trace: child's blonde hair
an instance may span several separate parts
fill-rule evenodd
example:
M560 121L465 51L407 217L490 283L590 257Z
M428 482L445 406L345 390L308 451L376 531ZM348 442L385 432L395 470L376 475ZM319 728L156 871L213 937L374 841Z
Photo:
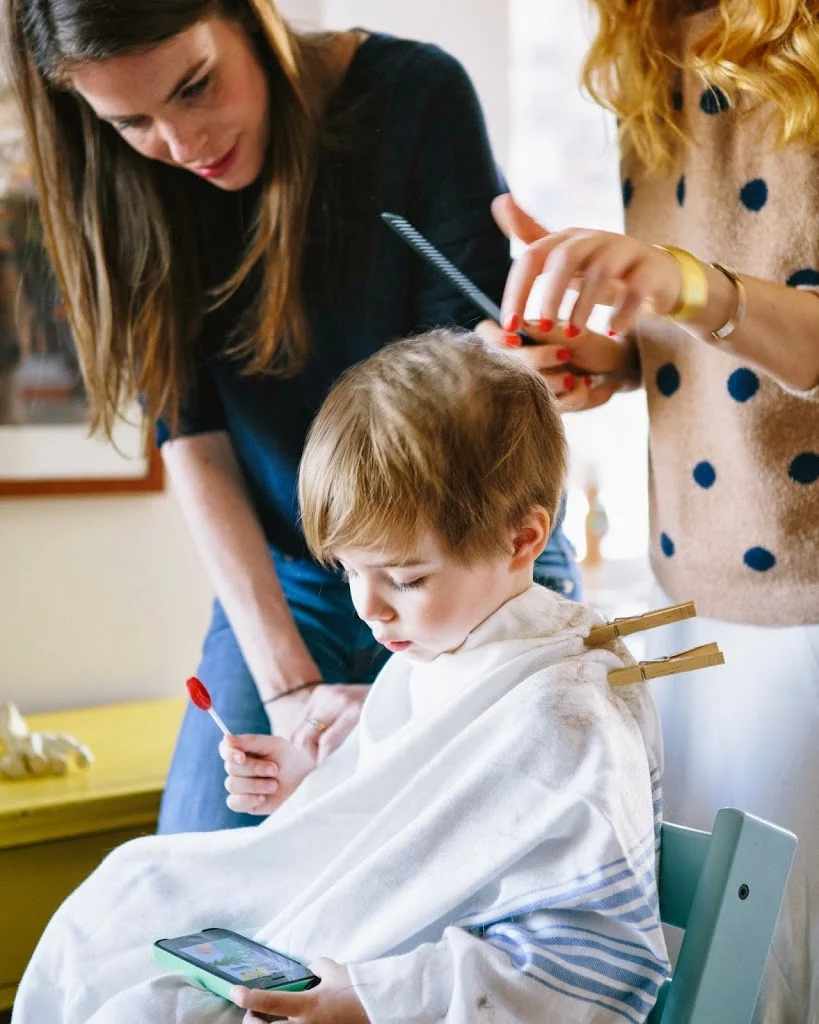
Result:
M311 428L300 466L299 487L303 531L312 554L324 564L335 564L337 552L344 548L376 548L407 557L420 531L433 530L451 555L464 564L503 552L508 542L508 529L516 527L535 506L544 508L553 524L565 481L568 454L566 440L554 397L543 379L512 356L486 344L475 335L438 330L389 345L347 372L333 387Z

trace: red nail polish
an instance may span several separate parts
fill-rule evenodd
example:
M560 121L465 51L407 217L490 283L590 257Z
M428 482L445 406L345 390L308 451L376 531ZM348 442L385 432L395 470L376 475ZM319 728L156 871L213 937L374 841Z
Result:
M613 330L609 329L607 333L610 338L614 338L618 337L618 332L617 332Z
M519 329L521 322L519 314L515 313L511 313L507 317L503 325L505 331L510 332L514 332Z
M522 345L522 340L517 333L509 333L507 332L504 336L504 340L507 345L514 347L518 347Z
M592 380L591 376L586 375L583 380L584 386L588 389L590 389L592 384Z
M576 338L581 333L579 328L574 325L570 323L565 326L564 331L565 336L570 339Z
M558 349L556 353L557 359L561 362L568 362L571 357L571 350L567 348L563 347Z
M539 323L539 330L544 333L548 333L552 331L554 324L553 320L545 318L540 318Z
M569 374L564 377L563 382L563 391L569 391L574 389L576 385L576 381L573 375Z

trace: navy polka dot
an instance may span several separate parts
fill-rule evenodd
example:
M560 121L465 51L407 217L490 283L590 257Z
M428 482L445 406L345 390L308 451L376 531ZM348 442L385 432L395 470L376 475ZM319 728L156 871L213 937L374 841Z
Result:
M630 178L626 178L622 183L622 198L624 207L628 207L632 199L634 190L633 184Z
M713 485L716 479L716 473L712 464L707 461L701 461L695 467L693 471L693 477L696 483L702 488L707 489Z
M702 94L700 98L700 106L703 112L709 115L716 115L728 109L729 105L728 99L722 91L717 86L709 86Z
M770 551L762 547L755 547L746 551L743 559L746 566L754 571L763 572L770 570L776 563L776 558Z
M656 376L656 382L658 389L664 396L669 397L675 393L680 386L680 375L678 370L673 363L666 363L658 369Z
M675 545L669 536L664 531L660 536L660 544L663 554L667 557L673 556L675 552Z
M814 483L819 477L819 454L810 451L801 453L792 460L789 469L789 476L796 482L800 484L806 485Z
M761 385L758 377L752 370L745 368L740 368L732 373L729 377L727 383L728 392L734 400L741 403L746 402L755 395Z
M768 189L764 179L755 179L746 183L740 191L740 197L741 201L746 208L755 212L760 210L766 204L768 197Z
M676 190L676 196L678 204L682 207L685 201L686 187L686 182L685 175L682 175L678 182Z
M791 287L808 286L819 286L819 271L812 268L802 268L794 273L787 279L786 284Z
M673 108L677 111L681 111L683 107L683 93L679 90L675 90L672 94L672 104Z

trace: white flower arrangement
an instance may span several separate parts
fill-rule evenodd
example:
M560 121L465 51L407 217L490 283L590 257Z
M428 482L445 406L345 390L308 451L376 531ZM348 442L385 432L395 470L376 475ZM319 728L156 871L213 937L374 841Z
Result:
M71 736L50 732L32 732L15 704L1 704L0 709L0 776L9 779L20 779L53 775L65 775L71 767L85 768L92 764L94 759L92 752L87 746Z

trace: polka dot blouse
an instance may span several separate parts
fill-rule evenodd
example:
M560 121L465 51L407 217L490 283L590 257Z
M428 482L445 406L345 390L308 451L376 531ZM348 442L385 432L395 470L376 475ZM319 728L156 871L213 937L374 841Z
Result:
M661 585L674 600L695 599L701 615L739 622L778 625L819 622L819 390L799 394L757 368L694 338L666 320L652 319L641 325L638 338L650 414L651 561ZM679 82L672 99L694 144L681 153L669 172L647 176L633 158L623 160L622 192L628 233L650 242L682 246L703 260L719 262L747 274L819 292L819 153L797 148L776 151L764 109L741 119L721 91L690 74ZM708 14L685 19L686 32L700 33ZM816 329L819 340L819 294ZM783 327L782 345L789 344Z

